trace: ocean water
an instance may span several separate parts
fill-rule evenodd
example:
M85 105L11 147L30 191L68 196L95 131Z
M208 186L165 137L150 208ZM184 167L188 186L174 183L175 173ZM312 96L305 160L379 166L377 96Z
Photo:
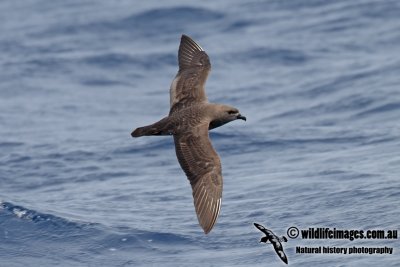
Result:
M270 244L257 243L262 235L252 224L257 221L278 235L285 235L289 227L327 227L341 229L400 229L400 3L396 1L357 0L353 1L271 1L240 0L192 1L57 1L0 1L0 266L284 266ZM129 134L134 128L154 122L166 115L169 109L169 86L177 70L177 53L180 37L184 33L190 35L207 51L212 63L212 72L206 84L209 101L236 106L248 121L236 121L212 131L211 139L221 158L224 178L223 204L217 224L209 235L204 235L195 215L189 183L177 162L171 137L151 137L132 139ZM290 238L283 246L291 266L397 266L400 261L399 240L307 240ZM296 246L391 247L394 254L370 255L296 254Z

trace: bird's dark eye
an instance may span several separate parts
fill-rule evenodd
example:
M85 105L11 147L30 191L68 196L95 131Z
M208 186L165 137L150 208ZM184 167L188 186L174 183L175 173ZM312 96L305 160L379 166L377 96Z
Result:
M231 114L229 115L237 113L236 111L232 110L231 110L227 112L229 113L227 114Z

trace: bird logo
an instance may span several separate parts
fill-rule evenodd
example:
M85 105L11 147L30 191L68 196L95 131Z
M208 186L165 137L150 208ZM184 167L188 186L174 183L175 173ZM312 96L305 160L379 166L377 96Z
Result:
M287 242L287 238L285 236L279 237L276 235L270 230L259 224L255 223L254 222L255 227L265 234L265 236L261 238L260 243L266 243L269 241L273 246L277 254L284 263L288 264L288 260L283 250L283 247L281 242Z

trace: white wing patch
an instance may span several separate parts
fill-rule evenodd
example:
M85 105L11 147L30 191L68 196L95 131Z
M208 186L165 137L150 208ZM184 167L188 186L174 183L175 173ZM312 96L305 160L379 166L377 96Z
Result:
M173 81L170 88L170 107L171 107L178 102L179 102L177 98L176 97L176 89L178 82L180 78L181 77L177 75Z

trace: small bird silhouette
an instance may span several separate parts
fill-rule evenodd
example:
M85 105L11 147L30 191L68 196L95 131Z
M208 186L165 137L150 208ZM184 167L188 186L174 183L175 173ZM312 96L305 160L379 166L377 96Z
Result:
M254 222L255 227L261 231L267 236L262 237L260 241L260 242L267 243L269 240L272 245L273 245L276 252L280 259L287 264L288 264L288 260L283 250L283 248L281 242L287 242L287 238L283 235L281 238L277 236L270 230L259 224L255 223Z

